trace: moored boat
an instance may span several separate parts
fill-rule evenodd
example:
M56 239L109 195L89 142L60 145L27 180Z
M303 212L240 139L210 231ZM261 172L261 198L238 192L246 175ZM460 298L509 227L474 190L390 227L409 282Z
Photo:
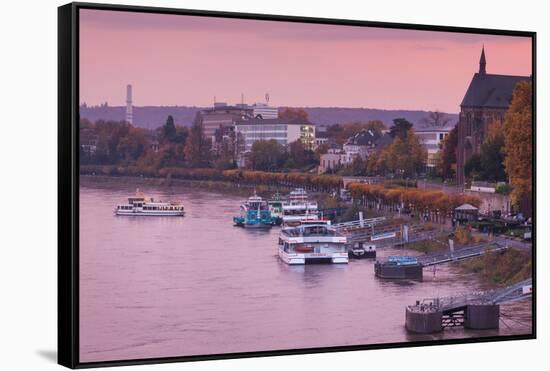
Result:
M290 265L299 265L315 263L348 263L349 259L346 244L347 240L346 237L340 234L330 225L330 221L318 221L304 221L299 226L293 227L285 227L281 230L279 238L278 254L281 260Z
M283 225L298 225L303 222L308 221L314 221L319 220L318 206L316 202L308 200L307 192L301 188L297 188L289 193L289 199L287 203L283 204L282 210L283 212L282 219Z
M350 258L361 259L376 258L376 245L362 242L355 242L348 247L348 254Z
M124 204L120 204L116 206L114 211L115 215L124 216L185 216L184 206L180 203L176 202L163 202L163 201L145 197L145 195L137 190L136 195L132 197L128 197L128 203Z
M271 214L267 201L255 194L240 206L240 215L233 218L233 220L236 226L251 228L268 228L276 224L274 219Z
M273 198L268 201L269 208L271 215L272 219L273 218L276 225L281 225L283 220L282 218L283 216L283 206L285 203L285 201L278 192L273 196Z

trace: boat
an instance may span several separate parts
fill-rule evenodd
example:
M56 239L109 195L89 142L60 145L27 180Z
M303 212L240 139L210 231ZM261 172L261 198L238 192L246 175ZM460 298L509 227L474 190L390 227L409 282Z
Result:
M350 258L359 259L376 258L376 245L363 242L355 242L348 247L348 254Z
M290 265L300 265L316 263L348 263L349 259L346 245L347 241L346 237L337 232L335 228L330 225L330 221L317 220L315 221L304 221L299 226L291 227L283 227L280 233L279 239L278 254L281 260Z
M120 216L185 216L184 206L180 203L176 202L163 202L163 201L145 197L145 195L137 190L136 195L132 197L128 197L128 202L124 204L120 204L115 207L114 214Z
M308 200L307 192L301 188L297 188L290 192L288 202L283 204L282 209L283 213L282 218L283 225L295 226L305 221L314 221L319 220L318 206L316 202Z
M268 228L276 224L275 220L272 216L267 201L254 193L254 195L248 198L249 199L240 206L240 215L233 218L233 220L236 226L251 228Z
M277 192L273 197L273 198L268 201L269 208L271 215L274 220L276 225L281 225L283 220L282 218L283 214L283 206L285 202L279 193Z

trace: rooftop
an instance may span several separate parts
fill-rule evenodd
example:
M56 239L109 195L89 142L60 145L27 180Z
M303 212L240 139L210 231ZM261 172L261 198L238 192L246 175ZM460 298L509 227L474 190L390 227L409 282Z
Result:
M531 77L523 76L499 75L491 74L475 73L462 102L460 106L480 107L503 108L507 108L511 101L514 89L517 83L521 81L529 80Z
M314 125L314 124L302 118L277 118L271 119L253 118L249 118L251 119L240 120L235 124L240 125Z
M373 130L367 129L363 129L358 133L348 139L345 145L352 145L361 146L378 147L388 145L393 141L390 135L386 133L381 133Z

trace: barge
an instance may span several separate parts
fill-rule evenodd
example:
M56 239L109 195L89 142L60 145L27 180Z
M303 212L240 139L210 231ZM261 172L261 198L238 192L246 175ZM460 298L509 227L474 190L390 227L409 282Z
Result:
M422 279L423 275L423 266L415 257L405 256L390 256L384 261L376 261L374 266L375 270L375 276L384 279Z

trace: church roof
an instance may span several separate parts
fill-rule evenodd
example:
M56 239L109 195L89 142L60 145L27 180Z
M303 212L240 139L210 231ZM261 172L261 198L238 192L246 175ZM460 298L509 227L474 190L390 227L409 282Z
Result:
M493 74L475 73L460 106L502 108L507 108L510 103L514 89L517 83L524 80L528 80L531 78L524 76L498 75Z

